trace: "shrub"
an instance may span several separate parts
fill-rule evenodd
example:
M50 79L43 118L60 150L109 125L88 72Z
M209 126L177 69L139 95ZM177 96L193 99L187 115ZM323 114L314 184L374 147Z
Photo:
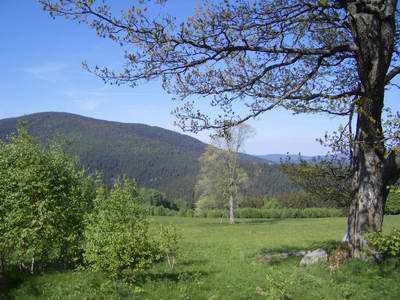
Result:
M385 214L391 215L395 215L400 214L400 189L398 188L392 187L389 194L386 204L385 209Z
M269 200L268 198L264 199L262 197L258 196L251 196L247 194L248 195L240 195L238 202L239 207L244 208L252 207L253 208L262 208L267 200Z
M178 211L178 216L185 217L194 217L195 213L194 215L194 210L190 209L182 209Z
M147 188L140 188L139 191L138 191L143 203L148 205L151 206L160 206L169 209L176 210L178 209L177 205L168 199L167 198L164 194L156 190Z
M256 208L239 208L241 209L237 209L235 213L237 218L262 218L261 210Z
M382 254L384 258L395 257L400 257L400 229L393 229L389 235L385 235L381 232L367 234L367 240L369 244L373 249Z
M209 209L211 210L207 210L206 214L207 218L220 218L227 217L227 211L222 209Z
M95 209L93 213L89 215L85 232L85 259L90 268L107 272L112 277L119 277L126 278L130 275L134 276L137 273L146 269L153 263L159 259L160 251L157 243L150 239L147 220L146 209L140 206L140 201L135 184L126 179L122 181L118 180L113 187L109 195L100 194L95 203Z
M268 210L270 211L270 217L273 218L281 218L281 213L282 211L278 209L272 209Z
M175 210L169 209L162 206L151 206L149 207L148 208L148 213L152 216L175 216L179 213Z
M161 256L167 259L167 263L171 270L174 270L174 268L176 261L178 250L178 242L181 236L177 231L175 226L172 225L160 226L160 234L159 245L158 245Z
M75 160L63 152L60 146L53 144L45 150L36 142L29 135L25 128L19 127L17 135L11 137L9 143L0 143L0 261L4 268L10 260L33 273L38 269L43 269L51 263L61 262L67 265L75 265L81 260L84 219L85 214L91 209L94 196L94 181L85 175L84 171L78 167Z
M303 192L292 192L294 193L289 193L282 195L280 195L277 199L281 207L286 208L295 208L302 209L312 207L318 207L321 205L320 201L316 200L313 196L307 193Z
M264 200L264 204L263 208L266 209L277 209L282 208L282 205L278 198L267 198Z

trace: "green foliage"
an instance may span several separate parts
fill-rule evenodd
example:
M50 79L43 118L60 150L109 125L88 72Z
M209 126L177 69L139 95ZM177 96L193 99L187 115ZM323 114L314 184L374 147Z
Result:
M261 289L258 290L258 293L265 296L269 299L292 299L293 297L289 291L295 286L296 281L294 272L289 276L280 272L275 272L273 275L269 273L266 274L267 287L265 291Z
M240 200L238 204L240 208L241 207L247 207L262 208L264 205L264 201L263 197L259 196L249 195L242 195L242 197L238 200Z
M277 198L282 207L289 208L295 208L299 209L317 207L326 207L326 203L324 202L321 203L320 199L319 199L311 194L307 193L303 191L299 191L301 192L296 192L288 193L277 196Z
M303 189L308 196L309 200L312 200L314 206L321 207L348 208L351 200L350 183L351 173L350 167L346 160L335 158L337 157L330 157L323 160L314 162L309 162L302 160L297 164L289 161L282 164L281 169L289 178L292 182ZM297 200L295 199L285 199L287 200ZM307 205L307 202L302 205ZM298 201L297 201L297 206L299 205Z
M190 209L182 209L178 211L178 216L185 217L194 217L195 213L194 214L194 210Z
M382 232L372 233L367 235L368 244L374 248L378 253L382 254L384 258L395 257L400 257L400 229L393 229L390 234L383 234Z
M236 214L237 218L263 218L262 210L261 209L251 208L239 208L238 210L237 208Z
M201 210L216 209L222 209L230 207L232 222L234 222L234 211L238 204L248 181L248 176L244 169L240 167L238 153L244 141L247 129L237 128L236 135L230 135L236 131L231 129L224 133L223 137L218 138L214 137L213 142L223 148L218 148L210 145L200 158L200 169L199 178L195 187L195 192L198 198L196 205L197 214L201 214Z
M230 185L231 179L229 175L229 171L227 162L230 158L229 152L219 149L210 145L200 158L200 170L197 182L195 186L195 192L197 197L196 208L200 209L219 208L223 208L227 207L230 190Z
M173 225L161 225L160 230L160 237L158 246L162 256L166 258L169 268L173 271L176 263L178 251L178 243L181 236L178 232L176 227Z
M86 176L84 171L78 167L74 159L64 153L60 146L53 144L44 149L32 139L24 128L20 127L17 134L12 136L9 143L0 143L0 258L2 266L12 263L20 265L24 269L28 269L32 272L44 268L54 262L60 262L66 265L76 265L81 259L84 215L91 209L94 196L95 184L92 178Z
M170 209L178 210L178 206L173 202L168 199L165 195L165 194L153 189L145 188L140 188L139 190L139 194L142 199L143 204L151 206L161 206Z
M135 184L126 179L122 180L117 180L109 194L105 195L101 192L95 202L95 208L93 213L88 216L87 224L85 232L85 250L84 257L90 268L97 271L105 271L112 277L116 277L127 278L147 269L155 262L159 259L159 250L157 244L150 238L146 210L140 206L140 198Z
M179 213L175 210L169 209L162 206L151 206L146 208L149 215L154 216L175 216Z
M263 208L266 209L278 209L282 208L282 205L278 198L267 198L265 199L264 200L264 204Z
M400 214L400 189L397 187L392 187L390 190L390 192L387 199L385 209L385 214L391 215L395 215Z
M221 209L227 206L225 205L223 201L218 200L218 198L217 198L212 195L203 195L199 197L196 203L196 209L195 209L199 214L201 210L217 209Z

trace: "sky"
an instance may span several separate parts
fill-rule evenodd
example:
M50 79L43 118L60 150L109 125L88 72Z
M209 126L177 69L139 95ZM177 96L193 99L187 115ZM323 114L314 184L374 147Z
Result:
M0 105L0 119L19 116L36 112L53 111L68 112L106 120L133 123L142 123L181 132L179 128L173 125L175 118L170 112L176 107L176 103L171 100L171 96L163 91L159 82L150 82L134 88L109 86L105 84L98 78L82 69L81 64L84 60L93 65L120 66L123 62L121 49L110 41L98 38L92 30L83 24L76 24L62 18L51 19L41 8L36 0L0 0ZM254 127L256 134L247 144L245 150L248 154L299 153L306 155L318 155L326 153L328 149L321 146L315 139L324 136L326 131L330 132L336 129L343 120L325 115L295 115L283 110L274 110L266 113L249 124ZM170 9L173 14L182 18L192 12L199 0L170 0ZM399 91L388 91L387 102L394 110L400 110L400 106L397 100ZM205 142L209 141L208 132L202 132L196 135L187 133ZM107 1L114 7L123 7L123 3L131 2L124 0Z

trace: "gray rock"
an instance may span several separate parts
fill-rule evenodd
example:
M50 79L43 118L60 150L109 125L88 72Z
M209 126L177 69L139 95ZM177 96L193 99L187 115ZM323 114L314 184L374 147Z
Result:
M328 258L327 252L325 250L321 249L319 249L309 252L306 253L300 262L300 266L305 266L318 263L323 263L327 262Z
M308 252L304 251L299 251L295 252L291 252L273 253L268 253L264 255L258 256L257 260L258 259L261 262L270 262L275 260L279 260L286 259L290 257L301 257L303 256Z

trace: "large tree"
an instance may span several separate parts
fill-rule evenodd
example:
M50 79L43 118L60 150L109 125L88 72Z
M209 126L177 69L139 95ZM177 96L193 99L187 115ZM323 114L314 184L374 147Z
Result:
M137 1L123 12L117 14L103 2L92 0L40 0L44 8L54 16L63 16L85 23L94 28L99 36L108 38L126 48L126 68L117 72L105 67L87 68L107 82L134 85L143 80L161 78L163 86L167 91L182 99L182 104L175 112L182 128L196 132L205 128L222 128L244 122L274 108L281 107L301 113L320 112L349 117L348 134L351 138L353 175L352 184L352 202L348 220L349 238L353 256L360 257L365 244L364 233L380 230L383 222L383 210L388 191L387 186L397 180L400 174L400 169L395 150L388 147L387 141L391 138L382 128L382 114L385 103L385 91L392 83L400 72L399 57L399 21L396 0L252 0L220 1L199 6L193 14L179 25L173 17L158 12L152 2L162 5L167 1L153 0ZM208 100L217 111L204 113L197 107L197 103ZM351 130L352 123L356 123L355 130Z

